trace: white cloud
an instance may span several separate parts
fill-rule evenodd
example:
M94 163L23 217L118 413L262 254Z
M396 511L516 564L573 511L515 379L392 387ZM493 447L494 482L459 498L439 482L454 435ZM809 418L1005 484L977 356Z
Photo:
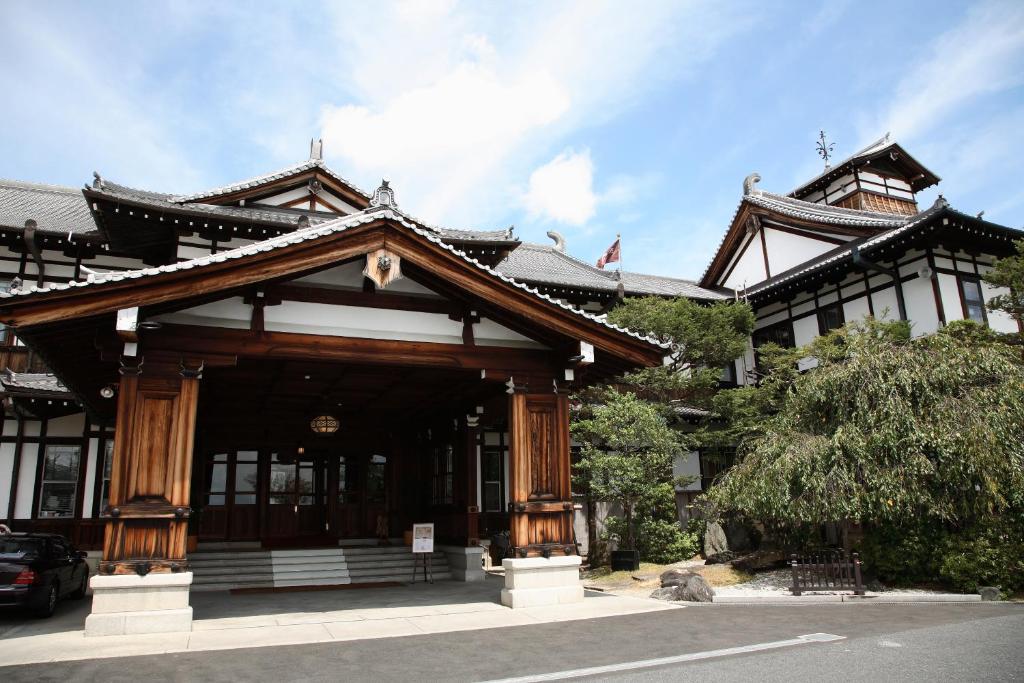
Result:
M583 225L594 216L598 200L593 188L593 166L589 149L579 152L565 150L548 163L536 169L530 176L528 190L522 201L532 217L541 217L576 226Z
M618 3L590 1L517 5L514 12L495 12L492 5L457 5L450 3L348 6L333 18L338 38L338 67L346 75L349 98L329 98L322 110L321 123L327 161L367 185L389 175L403 206L428 220L451 223L481 222L506 212L521 200L522 186L530 170L565 134L604 122L637 101L641 93L670 79L685 77L746 22L737 20L740 8L723 11L712 3L654 0L631 12ZM586 201L570 220L587 214Z
M878 131L890 131L900 139L919 137L943 122L952 114L984 96L1019 86L1024 82L1024 4L989 3L974 7L969 11L967 19L955 28L941 35L927 48L921 61L912 66L896 88L892 98L893 104L875 121L870 123L864 137L878 136Z

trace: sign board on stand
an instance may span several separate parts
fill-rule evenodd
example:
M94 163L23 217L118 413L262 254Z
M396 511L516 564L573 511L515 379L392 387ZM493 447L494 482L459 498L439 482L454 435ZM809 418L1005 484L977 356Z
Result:
M413 583L415 583L418 568L422 565L423 569L424 580L433 583L432 570L432 557L434 550L434 523L416 523L413 525L412 552L416 558L413 574Z

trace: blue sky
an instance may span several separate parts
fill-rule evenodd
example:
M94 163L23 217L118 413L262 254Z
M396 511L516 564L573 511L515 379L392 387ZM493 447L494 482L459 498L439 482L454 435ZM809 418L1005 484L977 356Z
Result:
M1024 2L666 2L458 3L98 2L5 2L0 5L0 40L5 47L0 79L5 104L0 115L0 177L79 186L96 170L122 184L173 192L199 191L306 159L309 137L323 135L327 164L367 190L389 176L403 208L422 219L455 227L493 228L515 224L518 236L543 243L547 229L564 233L571 252L592 262L622 232L625 269L699 278L733 215L746 174L759 171L764 189L785 193L822 169L813 142L824 128L841 158L888 132L943 179L939 189L958 208L1013 227L1024 224ZM919 198L926 207L936 196L933 189Z

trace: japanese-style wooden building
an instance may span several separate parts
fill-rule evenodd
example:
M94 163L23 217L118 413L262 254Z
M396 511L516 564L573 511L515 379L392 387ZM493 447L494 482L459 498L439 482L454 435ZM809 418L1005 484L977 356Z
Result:
M137 190L97 176L82 189L0 180L0 389L4 410L0 449L0 519L16 530L55 531L98 556L93 633L188 628L188 589L356 581L344 564L301 575L277 572L270 556L300 549L342 548L402 537L414 522L432 522L452 578L479 577L480 541L506 529L522 571L544 566L566 584L507 598L508 605L575 599L572 574L579 561L570 481L569 392L633 368L661 364L665 349L654 341L607 324L601 315L625 296L681 296L704 302L747 299L758 317L748 353L723 371L723 383L756 382L756 347L768 340L795 346L863 314L906 319L923 335L955 319L972 318L1003 331L1017 327L983 307L994 292L979 278L1023 233L956 211L943 200L921 211L915 196L939 178L885 137L786 195L759 190L752 175L721 244L701 281L598 269L569 255L559 234L551 245L522 242L511 230L464 230L428 225L400 208L387 181L371 194L326 167L317 140L307 160L263 176L185 196ZM711 483L723 460L696 451L678 460L677 473L699 475L698 481L676 493L681 506ZM161 615L131 619L133 591L163 594ZM211 551L242 550L227 569L199 571ZM685 419L700 420L702 412L679 406Z
M576 387L661 361L665 348L501 273L493 267L519 245L509 231L454 231L427 225L401 212L386 181L372 195L359 190L324 166L315 143L310 160L273 174L185 198L137 191L98 178L80 193L86 210L66 218L94 222L96 230L63 233L53 230L64 217L56 208L4 234L10 259L20 258L20 271L0 299L0 319L27 357L7 363L21 371L47 368L54 376L8 370L4 378L8 413L15 423L6 514L12 528L62 531L83 547L102 546L91 631L143 630L123 623L132 606L115 588L142 585L184 595L154 628L171 628L186 622L190 532L206 543L254 542L265 548L323 547L358 540L400 538L413 522L433 522L438 543L474 547L481 535L507 528L516 558L578 558L570 487L569 394ZM74 196L58 189L20 186L31 201ZM465 579L481 571L476 567L456 563L451 572Z

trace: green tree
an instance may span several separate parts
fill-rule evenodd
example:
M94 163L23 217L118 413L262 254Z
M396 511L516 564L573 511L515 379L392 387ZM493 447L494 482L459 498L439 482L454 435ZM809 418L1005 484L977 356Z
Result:
M989 300L988 305L989 310L1005 312L1016 320L1020 329L1024 329L1024 282L1024 239L1014 242L1018 254L997 260L992 270L984 275L984 280L993 286L1006 288L1008 292L1004 294L998 295Z
M822 337L803 349L779 356L787 362L769 372L757 405L766 409L760 424L740 443L739 462L706 497L714 512L734 510L760 520L793 524L853 520L869 524L897 525L922 520L961 526L1009 507L1013 493L1024 487L1024 376L1019 357L989 331L973 323L954 323L933 336L911 340L896 327L868 320ZM790 361L797 357L816 357L818 368L802 374L793 373Z
M610 322L654 337L670 346L665 366L637 371L617 380L617 384L649 400L660 403L679 401L695 407L708 407L718 387L723 368L745 352L754 323L754 315L749 305L744 302L725 301L707 305L683 298L669 299L645 297L627 299L608 314Z
M624 545L631 550L637 548L637 515L645 521L652 519L658 505L680 480L673 477L673 461L683 449L682 435L668 425L664 415L658 408L630 393L621 393L613 389L605 389L586 417L572 423L572 434L581 444L581 457L576 467L583 477L590 494L596 500L619 504L623 511Z

